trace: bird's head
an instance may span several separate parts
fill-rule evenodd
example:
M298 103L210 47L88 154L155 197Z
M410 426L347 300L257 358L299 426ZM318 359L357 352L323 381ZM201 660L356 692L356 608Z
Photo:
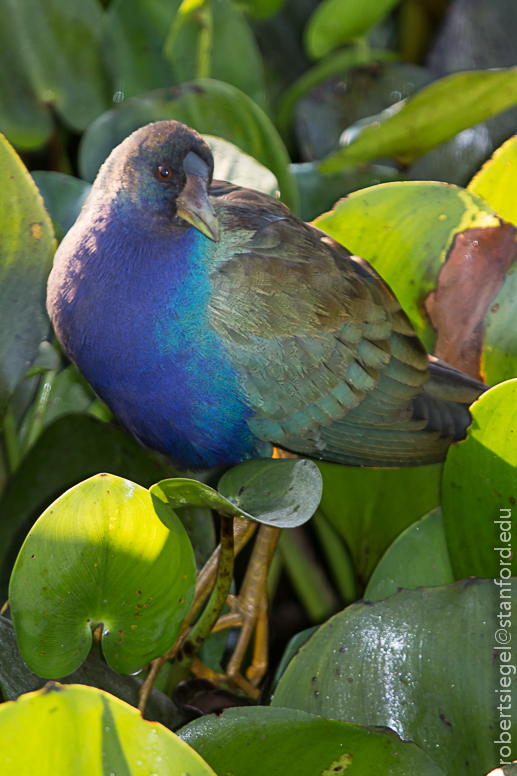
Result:
M115 149L102 167L95 185L104 191L108 188L124 211L156 228L184 228L186 221L212 240L218 241L220 236L218 220L208 195L208 189L212 180L214 164L210 147L197 132L176 121L163 121L150 124L136 131Z

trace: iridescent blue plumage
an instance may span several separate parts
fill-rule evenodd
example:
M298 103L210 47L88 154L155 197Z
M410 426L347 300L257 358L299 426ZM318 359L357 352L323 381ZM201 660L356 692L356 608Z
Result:
M213 161L208 145L193 131L176 122L160 122L139 130L116 148L102 168L80 216L59 247L49 281L48 310L65 351L127 429L143 443L171 455L185 467L206 467L271 454L272 443L294 452L348 464L396 466L442 461L451 440L463 437L470 418L468 407L484 386L447 365L430 360L396 299L372 269L318 230L299 221L281 204L265 194L217 182L211 185Z

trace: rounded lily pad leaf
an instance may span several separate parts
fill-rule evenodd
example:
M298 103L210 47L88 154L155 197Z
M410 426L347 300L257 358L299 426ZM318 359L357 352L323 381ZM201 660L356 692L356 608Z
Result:
M144 721L136 709L106 692L90 686L49 683L41 690L20 696L17 700L4 703L0 706L0 735L2 739L1 768L3 776L29 776L36 773L40 776L63 776L70 773L76 776L104 776L111 773L120 776L141 776L146 773L155 776L214 776L214 772L196 752L177 736L159 723Z
M364 598L373 601L379 601L397 592L402 588L409 589L424 586L438 586L452 583L454 579L446 544L441 508L436 508L414 523L401 534L388 549L374 571L364 594Z
M272 706L296 708L328 718L345 720L359 724L388 726L406 740L410 740L421 746L446 773L456 776L487 772L499 762L496 723L497 716L495 695L508 652L501 663L494 636L498 628L499 590L491 580L469 579L446 586L402 591L379 603L357 602L322 625L290 662L274 694ZM517 604L514 584L513 607Z
M16 385L23 377L37 354L40 342L47 337L49 323L45 307L46 283L55 247L55 241L51 222L35 184L18 156L4 137L0 134L0 254L2 258L0 268L0 328L2 332L0 343L0 422L8 400Z
M279 185L275 175L263 165L258 162L252 157L242 151L235 145L224 139L204 134L204 138L210 146L214 157L214 179L228 181L237 185L258 190L273 196L278 193Z
M167 89L161 89L124 101L119 107L106 112L93 122L83 136L80 149L79 160L82 177L89 181L93 181L101 165L113 149L135 130L151 122L162 120L177 120L195 129L202 134L216 135L233 143L273 172L278 181L282 200L296 213L298 209L298 193L295 181L288 168L290 161L287 151L276 129L265 112L246 95L234 86L212 79L202 78Z
M443 481L443 513L445 533L453 571L457 579L472 575L491 577L499 577L502 562L512 552L509 548L510 536L498 520L511 522L511 514L517 499L517 378L497 386L481 396L471 409L473 419L466 440L451 446L445 463Z
M393 290L409 317L419 337L431 353L436 340L436 331L426 313L425 301L436 285L439 272L463 232L471 234L480 242L480 235L472 232L492 230L505 239L506 232L493 209L478 196L457 186L433 182L406 181L381 184L352 194L337 204L334 210L318 218L315 224L354 253L369 261Z
M43 198L47 211L55 222L62 228L64 235L69 230L76 220L91 189L91 184L72 176L57 172L49 171L33 171L32 176Z
M102 649L108 664L119 673L135 673L151 660L165 653L172 645L194 598L196 574L193 551L183 526L167 504L151 496L148 490L125 479L102 473L70 489L45 511L27 536L13 569L9 593L12 616L21 655L32 671L48 679L65 676L75 670L86 658L92 642L92 630L102 623Z
M219 492L234 505L260 522L283 528L295 527L301 525L311 518L318 507L322 494L322 478L316 464L306 459L274 460L257 458L245 462L231 469L223 475L218 485Z
M179 731L179 736L203 757L219 776L262 776L266 774L270 776L336 776L345 771L352 776L411 776L442 776L443 772L422 749L411 742L403 742L393 731L368 728L342 721L323 719L313 714L286 708L250 707L226 709L220 716L208 715L194 721Z

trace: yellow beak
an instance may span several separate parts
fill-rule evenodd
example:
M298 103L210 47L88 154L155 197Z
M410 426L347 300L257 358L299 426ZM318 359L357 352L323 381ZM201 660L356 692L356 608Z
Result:
M177 199L177 214L213 241L218 242L220 239L220 230L216 214L209 199L207 191L207 179L200 175L191 173L187 175L187 182L183 190Z

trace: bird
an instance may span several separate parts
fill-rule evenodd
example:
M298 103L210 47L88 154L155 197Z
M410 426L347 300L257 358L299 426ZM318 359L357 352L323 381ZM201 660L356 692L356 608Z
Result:
M214 180L211 148L198 133L177 121L161 121L140 128L116 147L101 168L78 219L59 245L48 283L47 310L65 352L119 421L142 444L171 456L181 466L195 471L272 454L274 447L312 458L349 465L395 467L442 462L451 443L464 438L471 419L468 407L487 386L427 354L396 297L370 265L312 225L302 222L279 201L265 193Z
M241 463L249 458L291 455L354 466L397 467L442 462L451 443L464 438L471 419L469 407L488 386L427 354L395 295L370 265L314 226L301 221L282 203L268 194L213 179L214 163L209 145L197 132L176 121L160 121L138 129L114 149L101 168L79 216L58 247L48 282L47 310L64 351L118 420L140 443L172 457L180 467L194 471ZM266 572L280 531L277 527L262 525L240 594L231 601L232 612L219 620L217 628L242 625L239 640L226 670L229 681L254 698L267 666L267 613ZM256 624L254 658L244 678L239 667Z

